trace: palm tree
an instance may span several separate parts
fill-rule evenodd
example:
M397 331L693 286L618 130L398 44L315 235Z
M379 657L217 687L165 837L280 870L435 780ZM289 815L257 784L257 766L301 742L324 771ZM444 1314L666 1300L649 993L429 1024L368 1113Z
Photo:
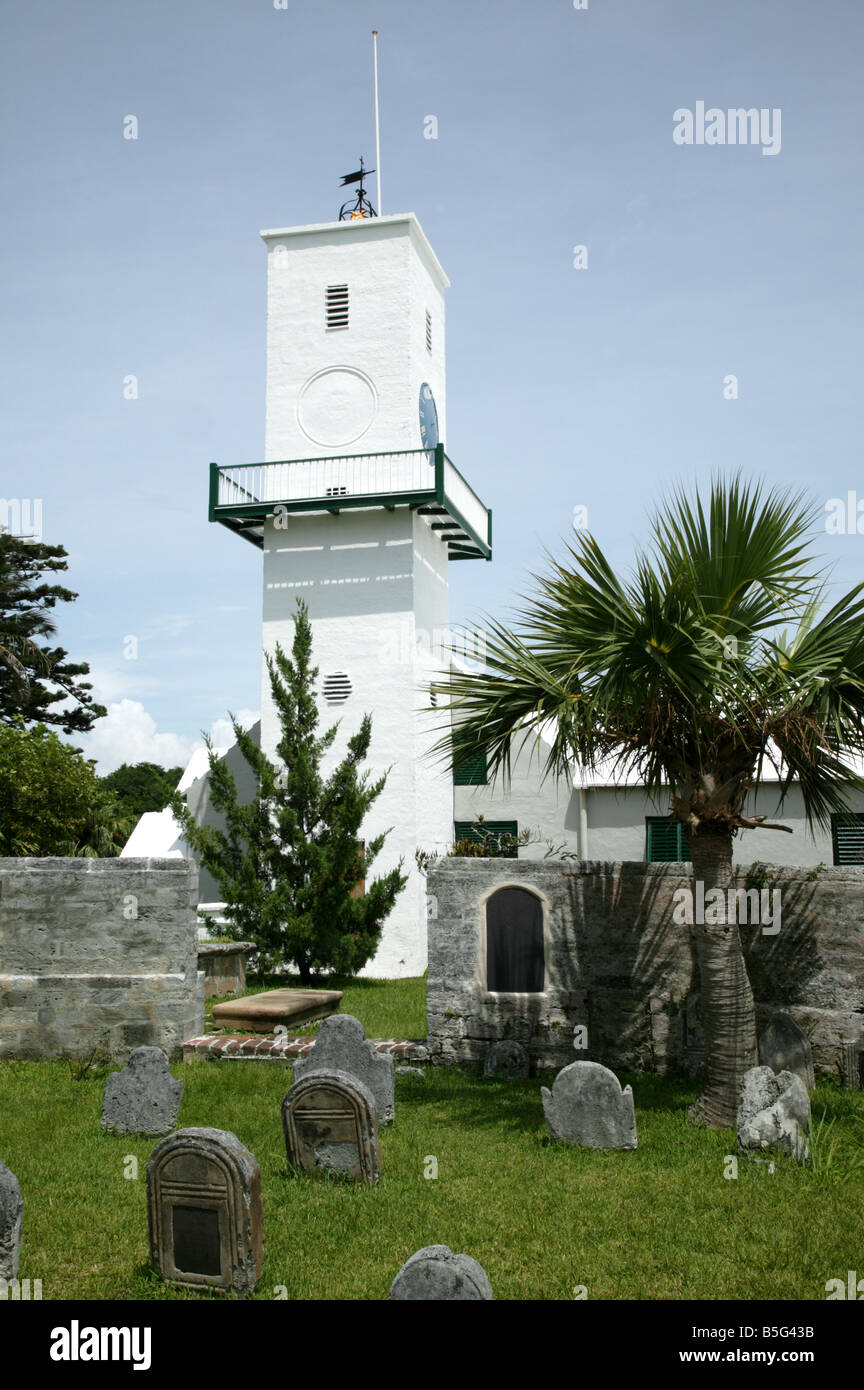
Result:
M725 892L732 879L732 837L755 826L786 830L744 810L772 763L780 776L780 807L794 782L802 794L808 826L827 827L832 813L849 810L848 793L864 790L864 780L850 766L864 749L864 587L859 584L827 611L822 611L827 581L810 556L809 535L818 511L799 494L734 479L713 479L707 506L678 487L653 515L650 553L638 553L633 574L622 583L590 534L582 534L569 553L573 565L552 564L511 631L494 621L489 625L485 671L452 673L435 687L449 698L459 738L486 750L489 773L509 777L511 754L542 728L552 734L545 774L568 776L575 761L588 771L610 762L614 773L635 773L653 800L669 797L671 814L687 828L694 881ZM691 1114L713 1128L734 1125L742 1075L757 1060L755 1010L736 923L691 926L700 977L707 1060L705 1087ZM453 762L447 736L437 746Z

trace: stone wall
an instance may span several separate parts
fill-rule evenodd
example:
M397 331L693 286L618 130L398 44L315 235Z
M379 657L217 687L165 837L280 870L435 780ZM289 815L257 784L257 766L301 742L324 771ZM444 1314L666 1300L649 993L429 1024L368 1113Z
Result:
M536 1069L557 1068L577 1059L593 1059L618 1070L699 1071L705 1064L698 1003L699 979L687 928L673 923L674 890L691 887L689 867L678 864L567 862L451 858L441 860L429 870L428 1049L434 1062L480 1063L491 1040L516 1039L526 1046ZM779 1007L789 1012L810 1035L817 1072L840 1076L843 1046L864 1038L864 868L769 869L759 886L781 891L780 932L766 935L759 924L740 927L760 1020ZM547 987L542 994L492 994L485 988L484 899L498 887L510 884L530 889L543 899L547 938ZM588 1048L574 1052L574 1027L587 1027ZM755 881L742 872L736 886L751 889Z
M163 1047L171 1056L180 1056L183 1039L203 1032L204 976L198 973L196 913L199 883L195 863L181 859L0 858L0 1057L49 1059L67 1052L80 1057L103 1043L118 1060L143 1043Z

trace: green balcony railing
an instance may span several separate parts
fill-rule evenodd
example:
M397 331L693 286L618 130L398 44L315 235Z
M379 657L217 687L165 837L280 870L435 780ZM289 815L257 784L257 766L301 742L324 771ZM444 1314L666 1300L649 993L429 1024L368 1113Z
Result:
M449 459L440 443L435 449L388 452L259 463L225 467L213 462L210 467L210 520L224 524L258 545L263 545L264 520L269 516L295 512L338 512L352 508L411 506L430 518L430 525L440 532L452 558L491 558L491 514Z

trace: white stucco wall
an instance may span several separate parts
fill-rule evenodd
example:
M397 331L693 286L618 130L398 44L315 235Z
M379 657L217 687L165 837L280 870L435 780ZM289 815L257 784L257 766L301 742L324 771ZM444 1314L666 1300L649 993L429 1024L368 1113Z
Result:
M265 523L263 641L265 653L292 647L297 596L307 600L313 632L313 656L321 677L344 672L352 682L351 696L341 705L320 702L322 729L341 719L340 732L324 766L325 773L337 763L365 713L372 715L372 741L366 767L373 779L390 769L386 786L362 830L366 840L389 829L386 846L370 871L377 876L401 861L409 880L384 928L381 948L364 973L403 976L421 973L426 965L425 879L415 869L417 846L444 848L452 834L452 790L448 774L425 756L442 722L422 714L449 622L447 555L439 533L405 505L394 510L345 508L338 513L293 513ZM262 232L268 250L266 458L273 461L421 449L418 412L420 385L428 382L435 396L441 440L446 438L444 291L449 284L413 213L369 220ZM265 665L262 670L262 748L272 757L280 735ZM348 328L326 328L326 288L348 285ZM426 346L426 310L432 315L432 352Z
M814 836L807 830L800 789L791 788L784 807L778 809L778 784L767 784L745 807L747 813L767 816L769 820L791 827L792 833L765 829L741 831L733 842L733 862L750 865L753 861L792 866L833 865L833 851L830 831L817 831ZM644 860L646 855L645 817L669 814L669 800L664 798L657 804L652 803L637 786L617 790L610 788L593 788L586 791L588 830L587 857L593 860ZM852 810L864 811L864 796L852 797Z
M266 456L273 460L420 448L418 402L420 385L427 381L436 397L441 439L446 440L444 293L448 282L413 213L355 222L335 223L262 232L268 251ZM325 316L325 288L338 284L349 285L349 328L327 330ZM346 429L341 439L310 438L308 418L320 413L325 430L356 416L356 430ZM433 350L430 355L425 346L425 309L433 315ZM365 382L372 394L371 418L367 418Z
M546 839L569 853L579 853L578 796L567 781L549 778L542 782L542 771L549 746L537 739L525 744L512 760L509 785L501 779L488 786L454 786L454 821L474 820L481 814L486 821L516 820L520 832L527 827L540 842L519 850L519 858L542 859L547 850Z

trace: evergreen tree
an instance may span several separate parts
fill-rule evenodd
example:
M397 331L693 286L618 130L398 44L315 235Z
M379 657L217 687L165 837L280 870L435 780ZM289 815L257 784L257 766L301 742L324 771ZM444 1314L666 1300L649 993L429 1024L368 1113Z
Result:
M60 584L40 583L41 574L67 570L64 547L31 542L4 533L0 535L0 723L12 724L22 717L26 724L58 725L67 734L90 731L96 719L106 715L106 708L93 702L90 685L75 678L89 674L88 664L68 662L66 649L42 644L35 639L53 636L57 629L50 612L58 601L72 602L78 595ZM57 709L53 706L70 698L77 703L73 708Z
M323 969L351 975L365 965L377 948L383 924L407 879L399 866L358 890L384 843L388 831L363 844L358 837L363 820L386 784L386 774L373 783L358 767L369 751L372 719L367 714L348 743L347 754L326 780L319 771L322 759L336 737L338 725L319 735L314 685L319 671L311 666L311 626L306 605L298 599L291 660L277 643L275 657L266 656L272 696L283 731L277 747L278 765L274 765L232 717L231 722L242 755L256 774L256 796L247 805L240 804L233 776L208 739L211 803L225 818L225 830L197 825L178 793L171 805L190 845L220 885L233 938L255 941L261 971L293 964L304 984Z
M125 763L102 779L103 786L119 798L125 814L138 818L148 812L158 812L165 808L170 802L175 789L183 773L183 767L168 769L147 761L131 765Z

